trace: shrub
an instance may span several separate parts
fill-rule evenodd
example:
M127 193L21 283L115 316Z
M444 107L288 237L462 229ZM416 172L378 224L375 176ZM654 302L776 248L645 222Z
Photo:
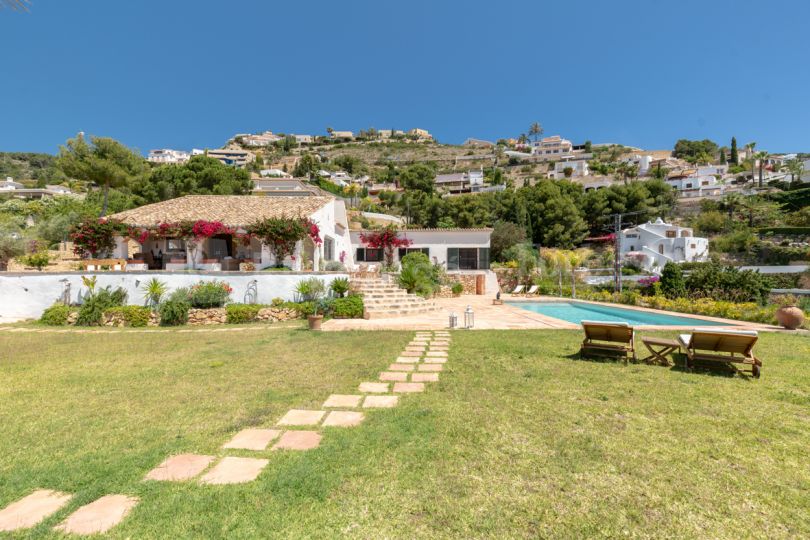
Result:
M67 324L70 312L70 308L60 302L57 302L44 311L40 318L40 322L46 325L53 326L62 326Z
M76 323L79 326L96 326L101 325L104 312L113 307L122 306L126 303L127 295L126 291L120 287L112 290L108 286L87 296L79 309L78 317Z
M339 261L327 261L324 267L324 271L345 271L346 269L345 265Z
M362 299L359 295L350 295L347 297L334 299L331 306L333 316L337 318L362 318L364 314L364 303Z
M669 262L663 268L660 280L660 291L668 298L684 297L686 293L686 284L681 267L677 263Z
M224 281L215 280L213 281L202 281L190 288L188 293L188 297L191 307L204 309L209 308L222 307L230 299L230 295L232 288Z
M50 257L47 251L38 251L19 257L20 262L27 266L35 268L40 271L50 263Z
M348 278L335 278L331 283L330 287L332 291L336 296L340 298L344 297L349 290L349 282Z
M156 278L153 278L143 284L142 289L144 292L145 304L155 310L167 292L168 288L165 282L163 282Z
M439 284L439 279L427 255L421 252L414 252L406 255L401 261L402 266L398 280L400 286L404 288L410 293L416 294L427 297L432 295Z
M292 305L293 308L296 309L301 316L307 316L314 315L316 311L316 303L313 301L303 301Z
M108 315L116 313L121 313L125 326L136 327L147 327L150 317L151 310L147 307L134 305L130 305L126 306L120 306L109 308L103 314Z
M239 324L254 321L256 318L262 306L257 304L230 304L226 306L226 323L231 324Z
M160 318L160 324L163 326L176 326L186 324L188 320L188 313L191 306L189 300L189 290L185 288L181 288L174 291L167 300L162 303L159 308Z
M464 290L464 285L460 282L455 282L451 287L451 291L453 295L458 296L462 294Z
M296 293L301 297L302 301L307 302L320 299L326 293L326 287L324 281L318 278L312 277L299 282L296 287Z
M770 287L769 281L758 272L750 270L742 271L734 267L723 267L715 262L695 269L690 274L686 280L686 289L692 298L708 298L733 302L752 302L763 303L767 297Z

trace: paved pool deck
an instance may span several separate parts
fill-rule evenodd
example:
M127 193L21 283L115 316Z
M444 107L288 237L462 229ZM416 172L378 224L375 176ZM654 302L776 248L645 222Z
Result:
M474 330L507 329L580 329L579 325L532 312L515 305L516 302L561 301L569 300L556 297L536 297L532 298L503 296L504 304L494 305L491 295L436 299L439 309L433 312L398 317L367 320L363 319L335 319L325 322L322 328L327 331L362 330L428 330L447 329L450 312L457 313L459 328L464 326L464 312L467 306L471 306L474 313ZM589 302L596 304L656 313L662 313L711 321L719 323L718 328L729 329L747 329L761 331L781 331L780 327L704 316L662 311L624 305ZM634 325L639 330L679 330L692 329L692 326L658 326ZM711 326L700 326L704 329L714 328Z

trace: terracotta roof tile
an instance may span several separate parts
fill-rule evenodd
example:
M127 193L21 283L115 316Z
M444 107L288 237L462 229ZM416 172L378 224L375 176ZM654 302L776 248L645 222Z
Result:
M246 225L260 219L280 217L307 217L335 199L321 196L303 197L241 196L219 195L189 195L121 212L110 216L130 225L150 227L165 222L176 222L186 220L220 221L228 227L237 227Z

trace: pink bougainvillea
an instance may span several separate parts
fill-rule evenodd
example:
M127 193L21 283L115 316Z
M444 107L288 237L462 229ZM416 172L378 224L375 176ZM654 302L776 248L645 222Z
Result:
M383 249L385 258L386 265L393 266L394 250L397 248L409 247L413 243L410 239L399 237L397 229L392 224L380 230L361 234L359 239L369 247L375 249Z

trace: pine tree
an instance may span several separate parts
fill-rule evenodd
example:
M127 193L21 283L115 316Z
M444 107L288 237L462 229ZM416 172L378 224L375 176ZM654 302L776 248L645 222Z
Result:
M737 165L739 164L739 158L737 146L737 142L735 137L732 137L731 141L730 160L732 164Z

